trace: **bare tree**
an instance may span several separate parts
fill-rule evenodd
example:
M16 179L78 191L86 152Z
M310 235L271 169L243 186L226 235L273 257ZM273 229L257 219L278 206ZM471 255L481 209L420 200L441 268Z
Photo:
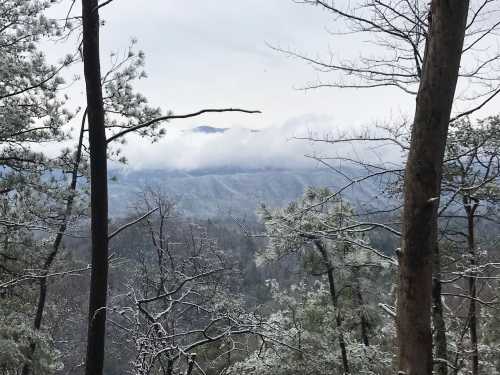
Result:
M154 209L155 213L147 217L141 231L149 239L137 253L137 263L131 269L132 276L127 282L127 293L120 293L114 300L113 310L119 314L112 315L111 322L124 334L125 340L134 344L132 370L134 374L160 373L166 375L190 373L196 367L201 373L212 366L222 368L231 364L222 362L229 353L240 348L239 338L257 331L258 322L251 313L247 313L239 306L237 289L229 280L236 275L231 261L218 247L217 241L209 237L205 228L191 222L177 213L171 200L158 190L148 189L144 194L144 201L141 205L141 211Z
M147 119L141 123L130 123L129 127L106 138L105 112L102 88L99 43L99 8L110 3L109 1L99 4L97 0L82 0L83 52L83 58L86 87L89 134L90 165L91 175L91 203L92 268L89 305L89 317L86 368L86 375L102 375L104 358L108 265L108 207L107 184L107 144L131 132L138 132L162 122L172 119L194 117L205 113L220 112L238 112L255 113L259 111L250 111L239 109L208 109L185 115L176 115L170 114L152 119Z
M306 90L321 88L375 88L386 87L395 88L405 94L417 95L424 70L424 61L426 45L432 32L432 12L429 1L415 0L398 1L394 0L358 0L350 2L338 2L330 0L293 0L297 3L316 6L332 14L335 23L327 30L335 38L342 38L366 46L360 54L352 57L333 49L324 57L320 54L308 54L288 48L271 47L275 49L309 64L319 73L318 81L305 84L302 88ZM497 12L498 0L474 0L469 2L468 16L465 32L465 41L461 50L463 63L459 71L459 92L457 96L456 115L461 117L469 115L482 108L500 93L500 77L497 72L500 59L500 51L495 47L497 34L500 24Z
M399 370L407 375L422 375L432 373L433 366L431 325L432 265L433 252L437 244L437 218L440 194L441 174L450 117L457 80L466 26L468 7L468 1L456 3L433 1L431 7L431 27L424 58L423 73L417 96L416 107L405 174L402 252L399 258L400 270L397 321L398 328Z
M99 17L97 0L82 0L83 41L83 53L84 73L86 85L87 108L89 129L89 139L91 182L91 209L92 267L90 291L86 363L85 374L90 375L98 375L103 373L105 336L108 263L108 207L107 184L107 150L105 128L105 117L101 81L101 76L99 42Z
M348 26L338 34L362 33L371 36L370 41L379 47L386 48L386 52L374 57L363 56L356 62L336 59L322 60L288 50L279 49L290 55L306 61L322 72L339 72L341 79L328 83L309 84L307 88L329 87L346 88L370 88L384 86L396 87L410 94L416 94L416 108L412 126L408 157L404 178L404 212L402 225L403 243L399 258L400 272L398 306L398 328L399 370L405 374L428 374L432 372L432 341L430 323L432 280L432 254L437 248L437 217L440 193L441 173L449 122L474 112L482 107L498 94L498 78L493 67L498 58L498 53L492 53L471 69L466 56L489 38L494 38L498 23L491 17L494 13L493 1L474 2L469 9L469 1L456 3L432 1L429 8L420 1L362 1L348 4L343 7L332 1L306 1L299 2L323 7ZM473 97L477 102L451 119L451 113L459 77L469 80L483 81L487 88ZM379 137L367 137L371 141L396 141ZM462 57L464 62L462 71L459 66ZM388 173L382 169L379 173Z

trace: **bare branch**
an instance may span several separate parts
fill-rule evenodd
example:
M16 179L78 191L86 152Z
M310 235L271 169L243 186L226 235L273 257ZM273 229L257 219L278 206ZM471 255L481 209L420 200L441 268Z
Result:
M156 207L138 218L130 222L125 224L113 232L108 236L108 240L110 240L117 235L126 229L132 226L146 218L158 210L159 210L159 207Z
M107 144L127 134L153 125L160 122L172 120L177 119L184 119L189 118L196 117L203 114L210 113L236 112L252 114L262 113L261 111L253 110L249 110L233 108L229 108L225 109L206 109L202 110L192 113L181 115L168 115L156 118L152 120L146 122L126 129L113 135L107 139Z

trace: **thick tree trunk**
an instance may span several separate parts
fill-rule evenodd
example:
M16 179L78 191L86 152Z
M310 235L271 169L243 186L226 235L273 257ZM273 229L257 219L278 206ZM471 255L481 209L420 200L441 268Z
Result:
M99 47L99 17L97 0L82 0L83 30L83 57L86 88L89 134L91 181L91 211L92 265L89 305L87 349L86 360L86 375L102 375L104 358L108 264L108 211L106 142L103 101L101 82Z
M477 295L476 280L477 274L475 270L476 264L475 238L474 227L474 219L475 211L477 207L477 203L472 203L470 198L468 199L464 199L464 206L467 214L468 228L467 236L468 241L469 261L471 270L468 274L468 286L470 299L469 302L469 331L471 347L471 375L479 375L479 364L478 341L478 330L477 326L478 316L477 305L476 301Z
M336 323L338 331L339 346L341 351L342 362L344 370L344 374L350 374L349 363L345 341L344 336L342 332L342 318L340 312L338 301L333 273L334 269L327 252L321 240L315 239L314 244L320 253L327 269L327 273L329 284L329 289L333 307L334 307L336 316Z
M457 81L468 11L468 0L433 0L431 4L431 22L425 56L424 68L416 101L416 108L405 175L402 253L400 257L400 265L397 313L398 356L400 373L408 375L431 375L433 366L432 355L431 312L433 247L437 240L437 209L439 201L442 165L452 105Z
M435 369L437 375L448 375L448 356L446 332L446 326L444 318L442 299L441 290L442 292L441 277L441 267L439 246L436 242L435 246L433 266L432 295L432 312L433 324L435 332L434 342L436 363Z

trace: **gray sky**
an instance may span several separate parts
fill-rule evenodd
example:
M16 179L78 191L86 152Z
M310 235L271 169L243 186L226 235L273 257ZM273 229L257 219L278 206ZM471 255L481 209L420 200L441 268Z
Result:
M289 141L294 134L300 136L312 131L320 135L334 129L347 129L371 125L377 122L387 122L412 113L414 98L394 89L350 90L323 89L304 92L295 88L317 79L318 75L310 66L272 50L267 44L293 49L316 56L327 56L331 50L340 58L353 57L370 50L367 44L330 35L326 30L336 27L333 17L320 8L302 5L290 0L116 0L101 10L101 15L107 22L101 33L101 46L104 66L110 51L124 50L132 37L138 38L138 48L146 52L146 70L149 77L139 83L138 88L154 105L178 114L191 112L204 108L236 107L262 110L262 115L221 114L180 121L167 125L167 129L172 129L160 143L150 146L143 140L130 139L124 151L132 166L161 166L184 167L208 166L216 159L218 164L230 159L246 161L259 160L257 164L281 164L288 160L297 163L304 153L311 153L311 146L303 142ZM201 138L179 130L200 125L207 125L237 129L268 129L262 134L253 136L243 132ZM321 148L320 152L327 153L329 149Z
M305 92L293 89L307 82L316 80L317 74L308 66L270 49L265 43L287 47L314 54L326 52L330 49L352 54L360 52L340 38L335 41L326 31L326 27L332 26L332 17L321 9L295 3L291 0L214 0L210 1L194 0L117 0L102 11L102 15L108 22L102 33L103 50L125 46L131 36L138 38L138 46L146 52L149 79L141 84L141 89L154 103L180 113L206 107L219 107L236 106L262 110L261 116L229 115L210 116L206 121L220 125L259 128L282 124L289 119L306 114L327 114L339 126L367 123L375 118L389 116L391 111L407 110L408 97L388 105L400 95L393 90L381 90L378 94L368 91L350 91L321 90Z

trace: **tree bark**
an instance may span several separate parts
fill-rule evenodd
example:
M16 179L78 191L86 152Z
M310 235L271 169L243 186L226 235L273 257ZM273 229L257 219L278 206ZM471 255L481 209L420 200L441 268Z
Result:
M89 303L88 330L85 375L102 375L104 359L107 287L108 265L108 205L107 182L107 163L105 121L101 82L99 44L99 17L97 0L82 0L83 32L83 57L86 88L89 134L91 181L91 235L92 243L91 258L91 279Z
M432 268L434 245L437 241L437 210L439 202L442 166L452 105L457 81L466 25L469 0L433 0L431 4L431 21L425 55L422 77L416 100L416 107L409 153L405 172L402 252L400 258L400 264L397 313L398 360L400 373L408 375L431 375L433 367L431 321Z

